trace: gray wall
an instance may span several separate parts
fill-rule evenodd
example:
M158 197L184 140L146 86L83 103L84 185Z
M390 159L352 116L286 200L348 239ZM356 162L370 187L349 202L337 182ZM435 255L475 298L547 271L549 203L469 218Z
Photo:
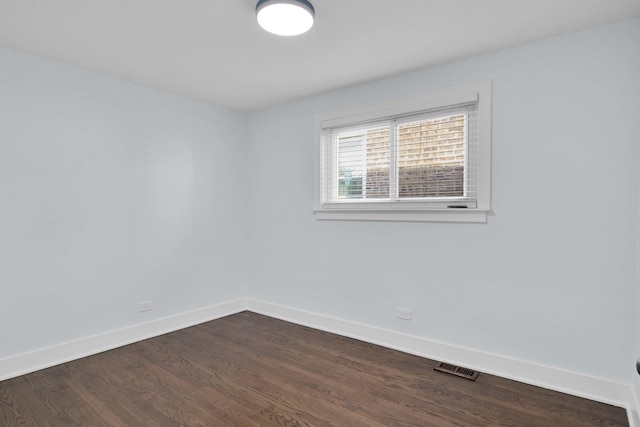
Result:
M250 221L250 296L270 302L514 358L628 383L633 349L634 294L637 283L636 267L638 158L637 120L640 109L640 48L640 19L574 34L331 93L250 114L247 131L251 174ZM319 222L312 216L313 118L315 113L385 98L438 89L485 79L493 80L493 214L486 224ZM413 309L412 322L395 319L396 306Z
M635 302L635 325L633 338L634 346L633 363L640 359L640 177L639 175L637 189L636 193L638 194L638 204L636 213L637 217L636 238L636 267ZM633 379L631 383L636 401L636 410L640 410L640 376L636 369L629 369L633 372L631 373Z
M245 114L240 114L0 48L0 338L0 358L245 296L246 226L246 193L235 191L246 187L245 170L246 157ZM154 311L138 315L137 301L153 300Z

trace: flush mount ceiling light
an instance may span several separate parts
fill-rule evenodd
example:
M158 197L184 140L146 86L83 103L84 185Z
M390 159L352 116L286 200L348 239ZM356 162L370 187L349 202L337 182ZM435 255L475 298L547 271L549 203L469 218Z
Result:
M285 36L292 36L301 34L307 32L313 25L315 12L311 3L305 0L259 0L256 6L256 12L258 24L265 30L274 34Z

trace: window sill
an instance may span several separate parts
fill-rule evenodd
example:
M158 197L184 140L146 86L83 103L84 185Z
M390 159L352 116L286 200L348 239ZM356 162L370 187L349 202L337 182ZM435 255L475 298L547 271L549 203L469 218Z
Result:
M356 221L381 221L404 222L449 222L472 223L487 223L487 211L483 211L476 209L444 209L422 210L418 211L414 210L393 211L385 210L365 211L367 210L327 209L315 209L314 213L316 220L323 220Z

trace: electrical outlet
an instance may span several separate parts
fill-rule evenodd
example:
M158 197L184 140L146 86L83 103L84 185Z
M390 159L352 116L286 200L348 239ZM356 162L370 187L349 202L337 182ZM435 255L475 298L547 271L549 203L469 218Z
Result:
M138 312L143 312L152 310L152 301L145 301L143 302L139 302L138 305Z
M411 320L411 309L397 308L397 318L405 320Z

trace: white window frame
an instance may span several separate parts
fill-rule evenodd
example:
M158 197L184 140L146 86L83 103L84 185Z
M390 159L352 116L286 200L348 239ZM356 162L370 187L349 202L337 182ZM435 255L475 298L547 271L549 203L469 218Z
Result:
M470 222L485 223L491 208L491 80L482 81L417 95L376 102L355 107L317 114L315 118L314 141L314 213L317 220L404 221L433 222ZM395 116L415 114L467 103L477 99L478 164L476 206L462 209L423 203L405 203L394 200L377 200L373 199L356 203L330 202L326 201L326 187L331 184L330 176L323 182L323 167L332 154L328 142L324 140L324 129L377 120Z

